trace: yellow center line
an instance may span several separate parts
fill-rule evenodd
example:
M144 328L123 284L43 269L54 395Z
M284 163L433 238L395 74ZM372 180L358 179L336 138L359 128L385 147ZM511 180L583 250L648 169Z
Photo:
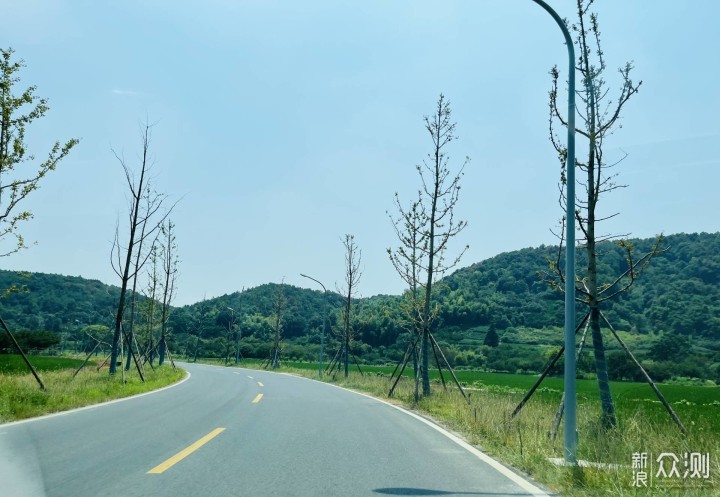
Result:
M261 392L260 394L258 394L252 402L253 403L257 403L262 399L263 395Z
M264 384L261 382L257 382L259 387L264 387Z
M147 474L161 474L174 465L194 452L221 433L226 428L217 428L212 431L191 445L176 454L162 463L147 472Z

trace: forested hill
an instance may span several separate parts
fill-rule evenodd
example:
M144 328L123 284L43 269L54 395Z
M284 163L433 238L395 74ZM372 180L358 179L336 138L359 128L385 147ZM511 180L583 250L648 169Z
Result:
M9 288L15 288L0 298L0 315L12 329L32 331L51 331L55 332L66 331L84 325L100 324L109 325L113 319L113 313L116 311L120 288L107 285L99 281L78 277L39 273L28 273L0 270L0 296Z
M640 334L658 334L666 332L720 342L720 233L667 235L664 244L670 250L655 257L630 291L603 305L606 315L617 329ZM438 337L452 344L452 337L466 333L484 334L491 325L499 332L516 328L542 329L563 326L562 296L537 275L549 269L548 261L557 259L557 247L542 246L502 254L459 270L448 276L438 288L441 304ZM0 314L15 330L70 331L77 327L97 324L111 326L119 289L94 280L38 273L23 278L16 272L0 271L0 288L25 285L28 292L13 292L0 299ZM170 320L171 332L179 344L196 337L208 347L207 354L222 346L215 342L224 337L231 319L243 330L243 339L258 344L267 340L278 284L266 285L174 309ZM364 350L394 347L403 330L399 296L376 296L359 300L355 330ZM317 342L324 303L322 292L284 285L284 339L299 346ZM598 246L601 255L601 280L610 281L628 268L622 249L610 242ZM652 248L654 239L633 240L637 257ZM331 314L339 309L342 300L337 294L329 293L328 306ZM577 250L578 268L584 264L584 253Z
M603 304L604 311L615 328L642 333L674 332L678 334L720 338L720 233L708 234L674 234L664 238L663 247L669 249L663 254L657 255L635 282L631 290ZM537 273L549 273L549 261L557 261L557 247L540 246L502 254L459 270L445 279L442 316L445 325L462 327L494 324L499 329L515 326L538 328L563 324L563 296L547 284ZM601 283L610 283L628 268L624 250L615 244L608 242L597 245L600 256L599 270ZM653 248L656 239L632 240L636 259ZM583 268L586 260L584 251L577 250L577 268ZM578 306L578 313L584 312Z

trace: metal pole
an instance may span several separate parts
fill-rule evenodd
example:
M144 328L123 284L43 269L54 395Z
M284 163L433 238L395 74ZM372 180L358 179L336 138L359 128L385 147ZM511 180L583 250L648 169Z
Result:
M316 279L309 276L301 273L301 276L312 280L319 284L323 288L324 294L323 326L323 329L321 335L321 344L320 351L319 364L318 368L319 376L322 377L323 371L324 344L324 341L327 323L327 291L325 287L321 282Z
M566 199L566 235L565 294L565 350L569 352L565 354L564 383L565 387L566 411L564 430L564 454L567 464L577 465L576 455L578 442L576 424L576 395L575 322L575 65L575 57L573 41L565 23L555 11L543 0L532 0L551 15L563 33L568 52L569 65L568 72L567 152L566 165L567 190Z

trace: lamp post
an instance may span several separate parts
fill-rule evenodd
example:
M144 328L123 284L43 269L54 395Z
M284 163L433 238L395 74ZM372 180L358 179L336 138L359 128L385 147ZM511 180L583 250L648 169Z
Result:
M568 52L569 65L568 74L567 154L566 161L566 178L567 184L566 207L566 235L565 288L565 361L564 378L565 400L564 450L565 461L569 464L576 465L577 438L576 421L576 387L575 383L576 375L575 342L575 65L575 57L573 41L565 23L555 11L543 0L532 0L551 15L563 33Z
M327 316L327 291L325 287L321 282L314 278L307 275L300 273L301 276L312 280L319 284L323 288L324 296L323 323L323 329L321 335L321 343L319 361L318 372L320 377L322 377L323 366L324 346L324 340L326 328Z

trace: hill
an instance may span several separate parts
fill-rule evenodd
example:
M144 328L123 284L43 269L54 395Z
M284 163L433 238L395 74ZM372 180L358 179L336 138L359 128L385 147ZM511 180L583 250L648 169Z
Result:
M543 246L505 253L458 270L444 279L437 292L441 306L436 335L454 364L517 371L537 371L562 339L563 297L542 278L557 255L557 247ZM605 304L603 311L640 358L644 359L658 376L688 375L710 377L719 373L720 357L720 233L674 234L664 238L669 251L655 258L630 291ZM283 315L286 357L296 359L318 358L325 302L322 292L285 285L267 284L172 310L171 315L172 347L189 355L220 356L227 352L228 331L234 323L242 331L241 353L263 358L269 345L273 302L280 287L287 302ZM36 273L25 279L12 272L0 271L0 288L24 284L30 292L14 292L0 300L0 313L16 330L65 332L81 325L110 325L119 289L94 280ZM356 352L367 362L393 362L401 357L406 343L398 296L375 296L357 301ZM622 248L607 241L599 246L601 253L600 277L606 281L628 269ZM329 292L327 310L329 323L325 355L333 355L336 346L332 333L341 301L340 295ZM639 255L653 247L654 239L630 240ZM484 346L485 337L491 328L500 338L500 347ZM583 252L577 251L578 267L583 266ZM615 344L609 341L611 355ZM617 356L615 363L624 364Z

